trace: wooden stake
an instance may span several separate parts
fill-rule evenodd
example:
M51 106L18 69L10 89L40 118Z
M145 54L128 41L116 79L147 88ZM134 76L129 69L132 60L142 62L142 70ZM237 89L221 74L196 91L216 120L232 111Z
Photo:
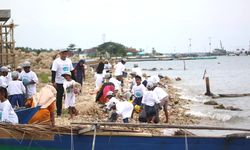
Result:
M212 96L213 95L210 90L210 88L209 77L206 77L205 79L206 87L206 91L205 95L210 96Z
M186 70L186 67L185 60L183 60L184 66L184 70Z

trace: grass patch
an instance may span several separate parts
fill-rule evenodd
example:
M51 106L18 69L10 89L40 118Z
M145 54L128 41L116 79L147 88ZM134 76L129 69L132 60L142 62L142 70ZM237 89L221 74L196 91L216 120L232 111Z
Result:
M38 74L37 75L40 83L49 83L50 81L50 77L49 79L50 75L49 73L40 73Z

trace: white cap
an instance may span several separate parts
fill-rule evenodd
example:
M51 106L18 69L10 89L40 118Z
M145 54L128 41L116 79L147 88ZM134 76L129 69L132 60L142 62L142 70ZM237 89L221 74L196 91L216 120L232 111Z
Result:
M154 83L150 81L147 83L147 88L152 89L154 87Z
M64 72L61 76L67 75L71 76L71 72Z
M18 78L19 74L17 71L13 71L11 74L12 79L17 78Z
M32 64L28 61L25 61L22 65L23 69L25 67L30 67L31 65Z
M4 66L1 67L1 72L9 72L9 71L8 67Z
M16 70L17 69L22 69L22 67L21 66L17 66Z

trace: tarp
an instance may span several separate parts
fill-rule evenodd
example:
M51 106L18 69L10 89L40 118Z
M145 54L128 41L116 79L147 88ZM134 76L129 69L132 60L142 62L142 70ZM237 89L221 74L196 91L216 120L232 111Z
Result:
M19 120L19 124L27 124L29 121L33 116L40 108L42 106L36 106L38 107L30 108L23 108L15 110L15 111L17 115Z

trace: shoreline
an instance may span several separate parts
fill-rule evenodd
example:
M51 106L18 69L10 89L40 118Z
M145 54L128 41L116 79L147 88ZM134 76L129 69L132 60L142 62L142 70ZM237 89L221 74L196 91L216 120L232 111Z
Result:
M71 122L107 122L108 114L103 112L101 109L99 104L95 103L95 94L91 94L94 89L94 81L93 74L88 70L85 83L83 83L83 90L82 88L83 93L76 97L76 107L79 112L78 116L75 116L73 120L68 120L68 117L67 110L63 109L63 113L61 118L56 118L56 122L55 120L57 126L61 126L70 125ZM165 77L165 78L161 80L161 83L168 86L168 93L171 98L170 99L168 103L169 121L169 122L165 124L174 125L194 125L198 124L200 119L199 118L184 114L188 110L184 105L190 104L190 101L183 99L180 98L181 95L178 94L178 89L175 89L172 84L173 84L172 80L167 77ZM149 132L157 134L163 134L163 130L161 129L144 129L136 128L132 130L141 130L144 132ZM163 124L165 120L165 115L162 109L159 113L160 120L159 124ZM133 118L131 120L130 118L130 123L139 123L138 119L139 115L135 113ZM123 121L119 118L116 122L120 123Z

